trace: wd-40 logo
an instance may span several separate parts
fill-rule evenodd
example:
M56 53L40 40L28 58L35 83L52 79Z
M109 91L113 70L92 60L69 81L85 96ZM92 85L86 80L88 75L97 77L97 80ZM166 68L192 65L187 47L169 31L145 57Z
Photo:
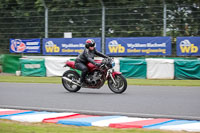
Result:
M121 44L117 44L119 43L115 40L111 41L110 41L108 45L110 53L124 53L125 51L125 47L121 46Z
M188 40L183 40L185 41L181 41L180 44L180 48L182 53L197 53L198 51L198 47L193 44L190 44L192 43Z
M45 43L45 46L46 52L52 53L56 53L60 52L60 48L55 44L54 45L53 41L49 41Z

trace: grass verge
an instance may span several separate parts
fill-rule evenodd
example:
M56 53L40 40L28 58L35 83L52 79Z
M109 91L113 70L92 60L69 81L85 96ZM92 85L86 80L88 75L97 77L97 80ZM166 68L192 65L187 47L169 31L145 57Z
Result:
M105 127L86 127L70 126L57 124L43 123L24 123L7 120L0 120L0 133L187 133L185 132L166 131L160 130L156 130L138 129L133 129L135 128L129 129L117 129Z
M200 86L200 80L158 80L140 79L127 79L128 85L143 85L148 86L146 85L155 86ZM5 76L0 75L0 82L7 82L24 83L52 83L61 84L61 77L33 77L15 76L11 75L7 76L3 75Z

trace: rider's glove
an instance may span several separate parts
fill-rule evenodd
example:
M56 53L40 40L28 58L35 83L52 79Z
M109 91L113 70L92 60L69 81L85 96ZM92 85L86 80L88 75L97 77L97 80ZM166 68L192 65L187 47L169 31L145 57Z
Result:
M99 63L94 64L98 67L100 67L102 65Z

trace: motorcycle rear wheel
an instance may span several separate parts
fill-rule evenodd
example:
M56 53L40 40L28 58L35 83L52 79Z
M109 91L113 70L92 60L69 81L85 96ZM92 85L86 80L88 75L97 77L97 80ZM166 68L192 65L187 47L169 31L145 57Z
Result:
M65 89L70 92L76 92L80 90L81 88L81 87L70 82L65 80L65 79L62 78L62 83ZM80 79L80 75L76 72L71 70L66 71L63 75L63 77L66 77L70 79L75 82L76 82Z
M121 75L115 75L115 78L114 79L116 83L116 86L110 77L108 80L108 85L111 91L115 93L120 94L124 92L127 88L127 82L125 78Z

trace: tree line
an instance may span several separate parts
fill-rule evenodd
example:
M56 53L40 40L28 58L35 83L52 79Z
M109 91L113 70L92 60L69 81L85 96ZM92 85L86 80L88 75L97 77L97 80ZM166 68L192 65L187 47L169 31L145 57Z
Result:
M166 32L167 36L172 36L172 38L176 38L178 36L200 36L200 0L103 0L105 7L105 37L131 37L154 36L163 36L163 12L164 4L166 4ZM101 37L102 11L102 6L99 0L43 0L48 8L48 34L50 38L62 38L64 32L72 32L73 37ZM4 50L8 50L9 38L44 38L45 18L45 10L42 0L5 0L0 2L0 47L2 48L1 53Z

